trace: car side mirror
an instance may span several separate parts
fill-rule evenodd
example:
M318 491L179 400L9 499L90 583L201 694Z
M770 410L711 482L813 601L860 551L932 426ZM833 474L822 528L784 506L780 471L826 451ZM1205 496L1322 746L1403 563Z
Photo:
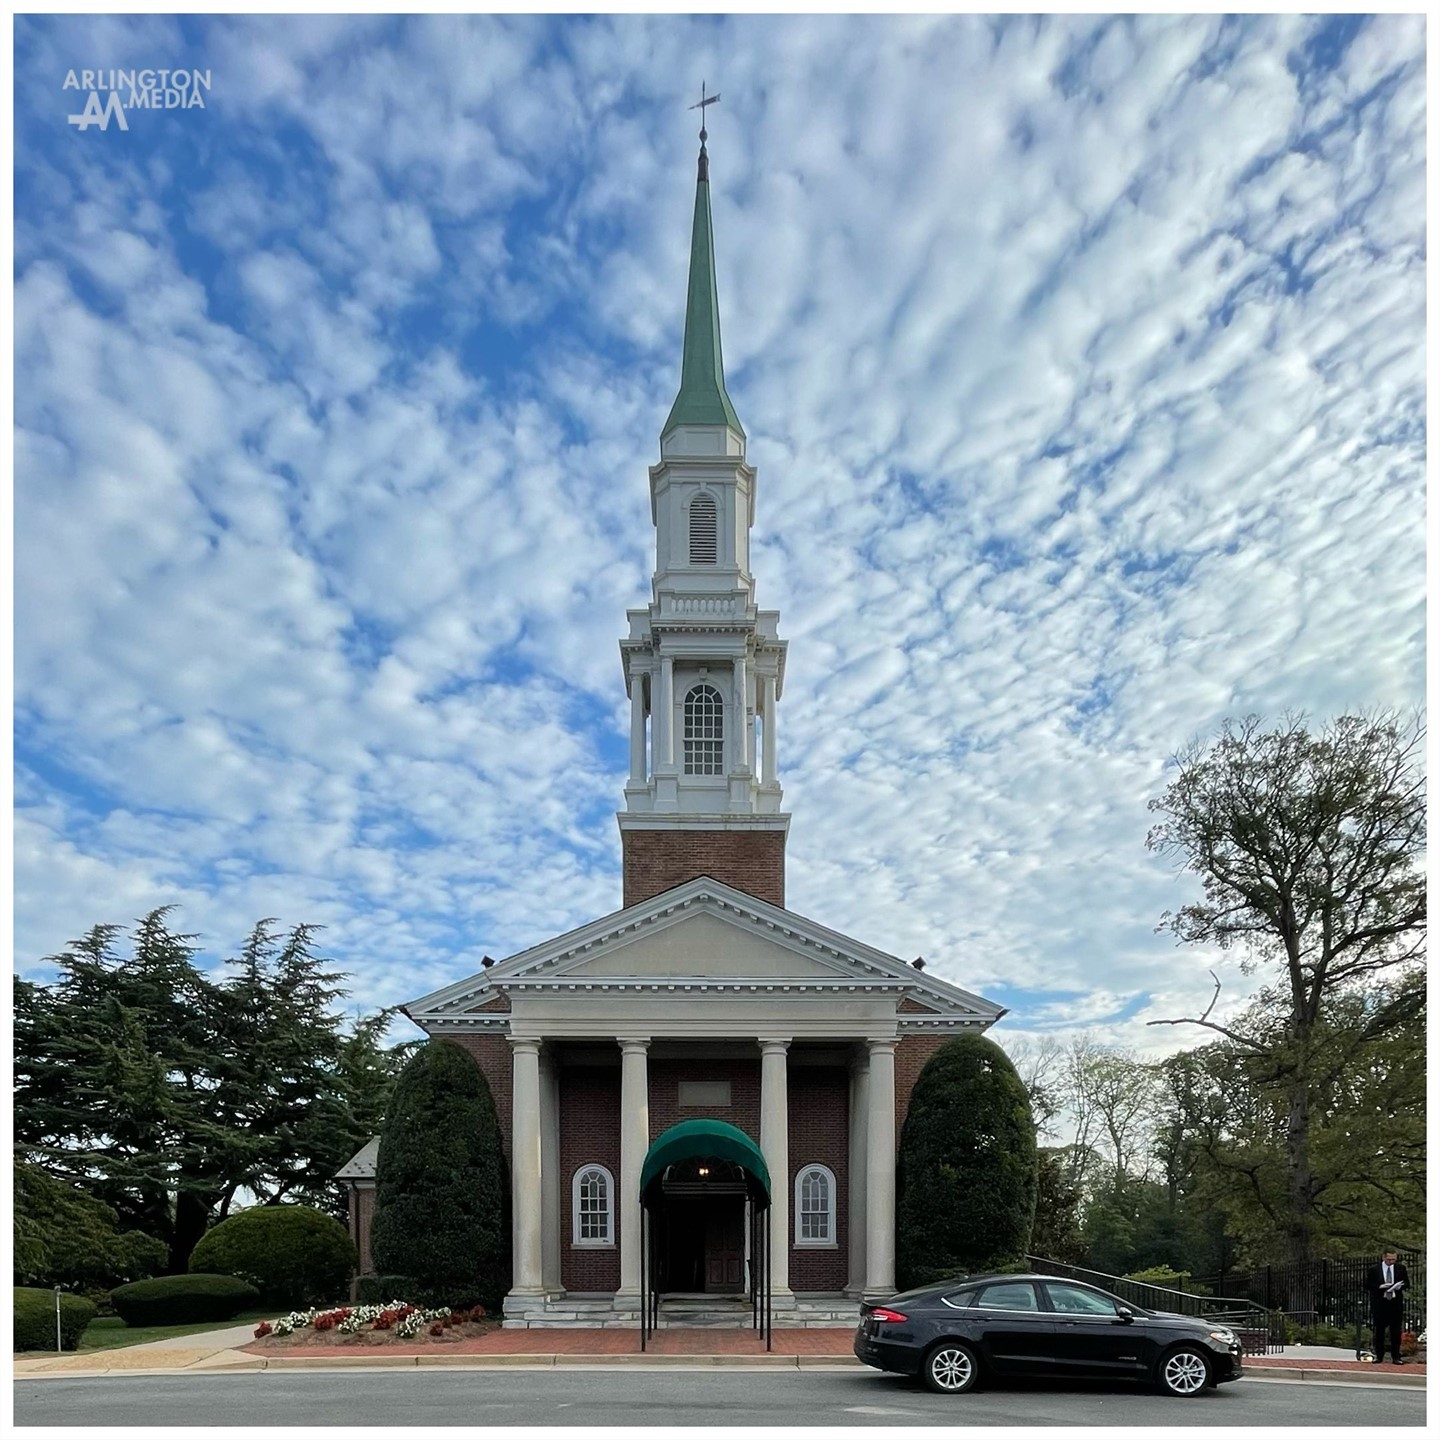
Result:
M1135 1317L1135 1312L1129 1307L1122 1305L1117 1305L1116 1310L1116 1314L1121 1323L1129 1324L1133 1322Z

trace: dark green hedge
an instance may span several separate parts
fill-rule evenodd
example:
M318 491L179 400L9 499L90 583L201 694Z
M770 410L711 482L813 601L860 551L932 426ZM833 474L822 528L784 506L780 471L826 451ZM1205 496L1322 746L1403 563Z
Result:
M496 1311L510 1285L509 1183L494 1106L487 1083L473 1059L455 1045L433 1040L415 1054L397 1080L383 1129L377 1158L376 1207L370 1242L377 1271L382 1275L411 1277L423 1293L401 1297L421 1304L425 1296L440 1296L436 1303L452 1305L474 1301Z
M454 1310L468 1309L478 1303L490 1310L490 1303L481 1297L477 1285L457 1287L443 1284L437 1285L420 1280L413 1276L393 1275L371 1275L360 1277L358 1284L358 1304L382 1304L397 1298L426 1308L447 1306Z
M253 1286L233 1276L216 1274L191 1274L160 1277L124 1285L110 1292L116 1314L129 1326L165 1325L228 1320L244 1309L257 1307L260 1297Z
M53 1290L15 1287L14 1292L14 1351L54 1350L56 1345L55 1296ZM76 1351L81 1336L97 1311L91 1301L63 1292L60 1297L61 1349L69 1351Z
M190 1258L190 1272L232 1275L254 1285L263 1304L288 1310L339 1302L347 1297L350 1278L357 1266L356 1250L343 1225L321 1211L297 1205L259 1206L237 1213L210 1230L197 1245Z
M1022 1265L1035 1217L1037 1189L1037 1138L1026 1091L1005 1052L983 1035L962 1035L938 1048L916 1082L898 1148L896 1260L898 1287L905 1289L954 1275Z

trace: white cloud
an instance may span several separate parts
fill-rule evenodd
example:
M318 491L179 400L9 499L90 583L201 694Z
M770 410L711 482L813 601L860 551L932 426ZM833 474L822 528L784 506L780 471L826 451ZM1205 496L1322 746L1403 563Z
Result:
M235 143L199 173L152 128L153 153L48 134L58 96L23 84L17 294L17 954L26 966L86 928L170 901L223 952L261 915L321 921L363 1004L402 1001L616 905L625 708L615 640L646 592L653 547L644 474L675 385L693 191L688 76L699 66L725 98L709 123L727 370L760 474L754 568L792 646L779 731L795 908L966 984L1054 993L1006 1019L1007 1030L1090 1026L1148 1048L1192 1041L1143 1023L1205 1001L1210 963L1151 931L1185 888L1142 848L1167 754L1229 713L1415 702L1423 679L1423 32L1412 17L1375 17L1328 74L1292 65L1316 20L840 18L377 21L256 15L213 27L214 121ZM173 22L136 18L27 25L34 63L133 63L181 47Z

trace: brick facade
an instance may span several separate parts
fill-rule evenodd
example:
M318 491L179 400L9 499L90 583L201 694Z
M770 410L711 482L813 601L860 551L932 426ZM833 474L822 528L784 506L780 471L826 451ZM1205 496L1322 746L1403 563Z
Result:
M849 1280L849 1074L844 1068L790 1064L787 1077L790 1173L786 1180L791 1216L790 1283L795 1292L838 1292ZM619 1246L596 1248L573 1246L573 1176L587 1163L603 1164L620 1182L620 1067L564 1066L559 1069L561 1282L568 1291L609 1293L619 1288ZM648 1065L650 1137L652 1141L672 1125L689 1118L716 1118L735 1125L760 1143L761 1065L756 1059L651 1059ZM795 1181L802 1168L817 1163L827 1166L836 1178L836 1247L794 1247ZM446 1038L472 1055L490 1085L508 1165L510 1155L512 1078L511 1046L502 1035L472 1034ZM895 1052L896 1138L900 1139L913 1088L926 1063L949 1035L902 1035ZM351 1199L351 1230L360 1253L360 1274L371 1272L370 1233L374 1209L374 1189L353 1189ZM679 1080L729 1081L732 1103L728 1106L679 1106Z
M787 1078L790 1229L792 1240L789 1264L790 1285L793 1292L838 1292L848 1284L849 1074L844 1068L791 1066ZM795 1182L802 1169L812 1164L823 1164L834 1174L836 1183L836 1246L832 1248L797 1247L792 1243L796 1230Z
M585 1165L597 1163L607 1167L618 1188L620 1177L620 1069L613 1067L564 1067L559 1071L561 1282L566 1290L581 1292L613 1292L620 1285L620 1265L618 1244L619 1214L612 1211L613 1244L604 1248L573 1245L573 1184L575 1173Z
M453 1043L469 1053L479 1066L488 1083L494 1104L507 1167L511 1157L511 1147L513 1078L511 1048L505 1036L497 1034L462 1034L431 1043Z
M350 1230L358 1252L358 1274L365 1276L374 1272L370 1243L375 1204L375 1190L372 1184L351 1185L349 1198L350 1210Z
M722 1120L739 1128L758 1144L760 1136L760 1061L757 1053L755 1060L737 1059L659 1059L650 1061L648 1068L649 1120L651 1141L681 1120L704 1118ZM729 1081L731 1088L731 1105L727 1107L695 1106L679 1107L679 1083L681 1079L689 1081Z
M775 830L633 830L622 830L623 903L627 908L700 876L707 876L783 909L785 901L785 832Z
M895 1059L896 1144L898 1148L914 1085L925 1065L938 1049L953 1037L943 1034L908 1034L902 1036L896 1048Z

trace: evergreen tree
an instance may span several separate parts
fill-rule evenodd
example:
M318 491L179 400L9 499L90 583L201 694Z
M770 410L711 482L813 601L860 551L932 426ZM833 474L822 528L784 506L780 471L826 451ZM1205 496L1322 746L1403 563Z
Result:
M425 1293L452 1304L472 1298L497 1307L510 1285L509 1183L493 1101L485 1078L466 1052L441 1040L420 1047L398 1079L382 1133L376 1169L376 1207L371 1236L372 1252L379 1273L413 1278Z
M401 1057L381 1046L390 1012L360 1020L348 1033L334 1005L343 994L337 975L313 951L313 927L301 926L282 936L268 919L257 924L230 975L217 980L199 969L192 937L171 932L163 907L138 922L128 956L120 926L98 925L66 952L49 958L60 972L53 985L15 981L15 1136L29 1157L54 1177L72 1183L116 1211L121 1226L155 1236L169 1247L168 1270L184 1272L192 1249L214 1218L224 1218L237 1194L308 1201L336 1211L341 1202L332 1175L375 1132Z
M961 1035L943 1045L927 1063L913 1090L899 1148L896 1241L897 1276L903 1288L936 1279L1019 1263L1028 1249L1037 1208L1037 1154L1035 1129L1026 1090L1010 1060L994 1042L981 1035Z

